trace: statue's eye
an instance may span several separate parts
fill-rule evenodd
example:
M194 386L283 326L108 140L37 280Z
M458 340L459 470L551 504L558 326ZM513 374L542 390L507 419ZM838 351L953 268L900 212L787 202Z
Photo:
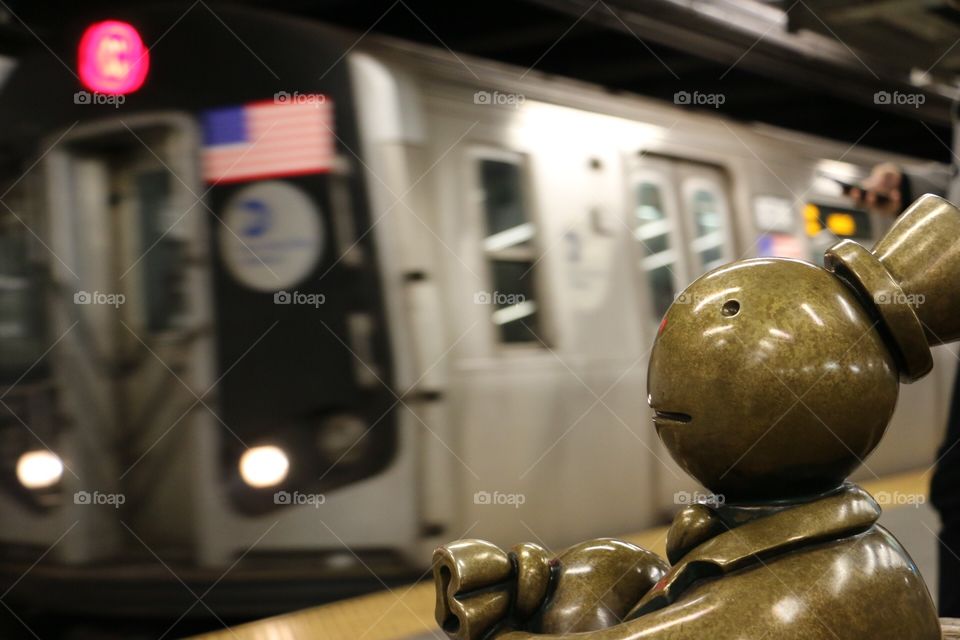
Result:
M722 306L721 311L722 315L727 317L731 317L735 316L739 313L740 309L740 302L734 299L732 299L725 302Z

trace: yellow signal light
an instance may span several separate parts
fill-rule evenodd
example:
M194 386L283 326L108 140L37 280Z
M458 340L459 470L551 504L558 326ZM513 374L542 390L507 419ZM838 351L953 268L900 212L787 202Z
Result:
M847 213L834 212L829 214L826 220L828 229L839 236L847 237L855 235L857 229L856 222L853 216Z
M818 206L811 203L807 203L804 208L803 212L805 221L805 228L808 236L813 237L819 234L823 228L820 221L820 210Z

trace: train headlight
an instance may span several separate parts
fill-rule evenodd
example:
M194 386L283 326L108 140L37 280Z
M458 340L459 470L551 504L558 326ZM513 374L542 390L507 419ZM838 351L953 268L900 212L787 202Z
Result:
M368 428L365 422L359 417L348 414L337 414L324 420L318 428L316 439L318 449L323 458L331 464L350 464L355 463L362 459L367 452L363 440Z
M24 453L19 457L16 467L16 474L19 481L25 488L32 490L47 489L57 484L61 479L63 471L63 463L59 456L49 450L37 450Z
M239 462L239 470L242 480L248 485L254 488L265 488L280 484L287 476L290 464L288 456L281 448L271 445L267 445L248 448L242 455Z

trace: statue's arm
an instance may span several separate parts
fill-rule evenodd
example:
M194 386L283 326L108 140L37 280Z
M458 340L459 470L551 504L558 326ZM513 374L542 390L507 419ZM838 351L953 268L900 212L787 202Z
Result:
M668 570L668 564L655 554L629 543L608 538L588 541L573 546L554 558L543 548L529 543L516 546L506 552L491 544L480 540L461 540L440 547L434 555L434 577L437 590L436 620L448 636L457 640L480 640L496 628L503 632L522 630L537 633L572 633L602 629L619 624L627 613Z

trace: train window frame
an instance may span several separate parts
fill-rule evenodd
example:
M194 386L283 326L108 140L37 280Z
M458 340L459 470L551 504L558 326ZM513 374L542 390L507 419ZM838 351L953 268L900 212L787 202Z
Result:
M719 165L678 160L676 187L679 193L681 207L685 228L687 256L690 276L696 278L722 265L735 259L733 214L729 172L723 167ZM696 230L697 221L691 204L693 191L704 190L704 186L714 197L715 201L720 207L720 231L722 235L720 243L700 249L696 249L697 242L709 236L698 236ZM719 257L711 267L700 257L704 250L718 246L722 250Z
M674 298L680 293L689 281L686 252L687 244L682 211L677 192L674 163L667 159L643 158L630 174L627 184L628 228L631 245L631 254L635 271L643 274L643 282L646 288L644 298L654 313L649 319L654 327L663 319L655 305L654 291L649 280L649 274L654 270L644 265L649 259L668 251L674 252L674 258L670 263ZM665 215L670 224L666 233L670 247L666 250L649 255L643 255L642 249L646 246L642 239L636 237L638 228L635 222L635 215L638 204L638 190L644 184L652 184L658 189Z
M28 383L33 378L29 374L36 369L39 374L50 337L51 312L45 296L49 288L45 279L48 257L42 249L43 241L37 233L44 233L44 223L42 219L37 176L31 175L29 170L15 179L4 180L0 189L7 194L4 198L4 207L0 208L0 240L10 239L23 252L18 255L4 252L0 261L0 291L5 301L20 291L26 291L27 298L21 319L26 335L12 336L6 334L10 331L9 315L0 312L0 341L14 341L26 351L33 348L22 360L8 359L0 364L0 389L12 390L12 386L20 382ZM13 377L7 377L15 370Z
M479 260L482 264L483 287L477 291L476 295L497 293L496 278L494 266L497 261L520 262L529 262L528 272L520 277L530 277L529 293L535 305L536 325L528 329L532 339L526 340L507 340L492 316L498 309L491 303L491 312L485 316L489 322L490 339L496 350L502 353L515 353L538 352L552 348L551 327L548 316L549 305L547 298L543 270L539 266L544 258L545 253L542 243L542 222L535 196L530 154L499 147L484 145L472 145L465 153L470 187L472 212ZM519 182L526 223L533 227L526 239L502 248L491 248L485 245L487 240L498 234L489 234L489 223L485 203L485 191L481 166L484 161L498 162L515 166L519 173Z

